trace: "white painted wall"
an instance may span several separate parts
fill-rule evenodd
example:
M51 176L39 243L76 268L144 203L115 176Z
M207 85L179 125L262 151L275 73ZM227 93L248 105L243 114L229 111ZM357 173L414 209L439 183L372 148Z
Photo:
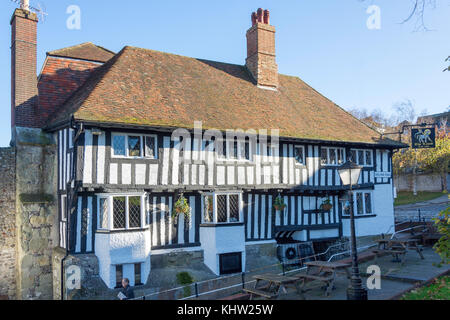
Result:
M141 269L142 275L142 281L145 282L149 275L151 266L150 261L151 248L150 237L150 230L134 232L106 233L97 233L95 243L95 253L99 260L100 276L109 288L114 288L116 283L115 278L115 265L123 265L124 277L130 278L130 285L134 287L134 269L133 264L138 263L142 263Z
M373 194L373 204L375 216L377 217L371 218L356 219L355 225L357 236L368 236L379 235L388 232L391 226L393 226L395 222L394 213L394 205L393 188L392 184L386 184L384 185L376 185ZM350 236L350 221L347 219L343 219L343 232L344 236Z
M204 263L211 271L217 275L220 273L219 258L219 254L242 252L242 270L246 269L245 268L245 227L243 226L223 227L200 227L200 241L202 245L202 249L204 250Z

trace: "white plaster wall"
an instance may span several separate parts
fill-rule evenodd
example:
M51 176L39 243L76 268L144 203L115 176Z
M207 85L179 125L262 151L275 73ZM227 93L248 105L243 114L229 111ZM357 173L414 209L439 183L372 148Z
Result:
M329 238L338 238L339 236L339 229L328 229L326 230L311 230L310 233L310 238L311 240Z
M130 269L134 263L142 263L141 269L142 275L142 280L146 281L149 275L151 266L150 263L151 245L150 240L150 230L145 231L133 232L107 233L97 233L95 243L95 253L99 260L100 276L109 288L115 288L115 265L123 265L124 277L129 278L132 286L134 285L134 268Z
M379 235L383 233L387 233L391 227L395 224L394 211L394 205L393 188L392 184L386 184L384 185L376 185L373 194L373 206L376 217L372 218L355 219L356 232L357 236L368 236ZM347 219L343 219L343 232L344 236L350 236L350 221Z
M245 267L245 228L243 224L242 226L224 227L200 227L200 239L202 247L204 251L204 264L213 272L218 276L220 272L219 259L219 254L242 252L242 271Z

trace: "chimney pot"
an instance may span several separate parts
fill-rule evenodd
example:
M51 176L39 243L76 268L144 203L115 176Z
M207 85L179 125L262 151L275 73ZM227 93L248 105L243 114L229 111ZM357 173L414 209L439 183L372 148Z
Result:
M29 6L29 0L21 0L20 7L22 9L28 11L30 11Z
M262 23L263 21L263 9L261 8L260 7L257 11L257 19L259 23Z
M253 12L251 17L252 21L252 26L256 25L257 21L257 14L254 12Z
M270 14L269 10L265 10L264 13L264 23L266 24L270 24Z

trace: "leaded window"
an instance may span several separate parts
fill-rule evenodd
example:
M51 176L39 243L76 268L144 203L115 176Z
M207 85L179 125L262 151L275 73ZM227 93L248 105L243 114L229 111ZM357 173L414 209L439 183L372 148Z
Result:
M203 219L203 223L235 223L241 221L241 195L238 193L221 193L217 194L208 194L203 197L204 205Z
M359 191L354 193L354 196L352 200L346 199L348 198L340 199L340 206L341 212L343 216L350 216L351 204L353 204L354 215L370 215L374 214L372 196L372 191Z
M156 135L138 135L116 134L112 134L112 157L137 158L142 158L157 159L157 144Z
M294 154L295 160L298 165L305 165L305 150L303 146L295 146L294 150Z
M352 149L350 152L351 157L348 159L355 163L361 166L369 167L373 166L373 151L371 150L362 150Z
M125 229L126 227L126 198L124 197L114 197L113 200L113 221L114 229Z
M108 198L100 198L99 215L99 228L102 229L107 229L109 228L108 209Z
M345 149L343 148L332 148L322 147L321 150L321 164L324 165L334 166L343 164L345 159Z
M148 158L156 159L156 137L154 136L145 136L145 157Z
M132 228L140 228L141 226L141 198L139 197L130 197L128 198L129 222L129 227Z
M220 223L226 223L228 219L227 214L227 196L225 195L218 195L217 198L217 222Z
M98 229L103 230L125 230L142 228L145 222L144 219L142 203L144 195L134 195L136 196L128 195L120 196L110 195L100 195L98 201L98 211L97 213ZM112 220L110 225L110 219Z
M113 152L114 156L126 156L126 151L125 144L126 136L122 135L115 135L117 136L113 136Z

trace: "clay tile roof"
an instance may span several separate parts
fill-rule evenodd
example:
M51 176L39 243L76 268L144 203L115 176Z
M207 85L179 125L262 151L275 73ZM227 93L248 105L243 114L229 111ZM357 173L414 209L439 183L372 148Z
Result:
M112 58L115 54L115 53L102 47L96 45L90 42L86 42L78 45L52 51L47 53L49 55L59 57L73 58L76 59L93 61L100 62L106 62Z
M203 121L203 129L231 129L280 129L280 136L300 139L367 143L399 146L390 139L381 141L378 133L323 96L297 77L283 75L279 76L280 85L277 91L258 88L254 83L245 66L203 60L150 50L131 47L125 47L117 55L95 71L83 86L70 97L51 121L53 126L74 117L73 119L92 123L157 127L172 127L193 128L195 121Z

